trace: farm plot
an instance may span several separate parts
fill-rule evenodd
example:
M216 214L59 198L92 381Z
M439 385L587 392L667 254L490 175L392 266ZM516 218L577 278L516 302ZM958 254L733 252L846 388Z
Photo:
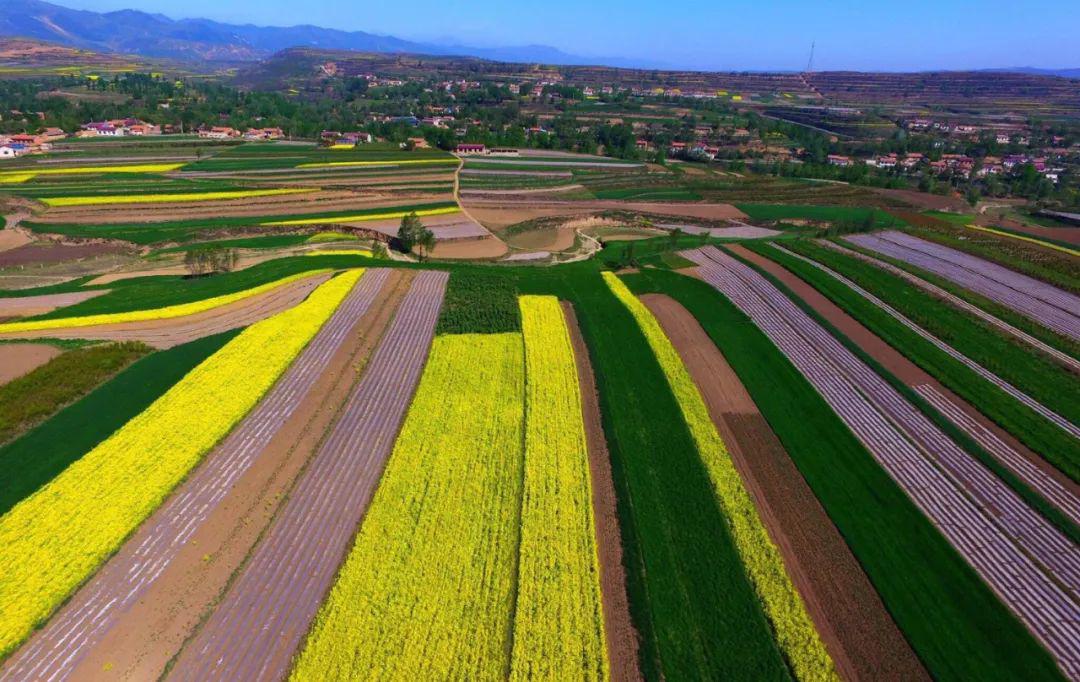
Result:
M1080 298L1050 285L973 256L901 233L887 232L873 235L856 235L845 238L851 243L924 269L1008 307L1075 341L1080 341Z
M243 291L227 294L198 301L149 310L140 310L65 318L58 318L0 323L0 335L19 332L41 332L49 330L117 324L123 323L165 320L187 316L211 310L273 290L295 281L325 273L326 269L296 274L276 281L260 285Z
M186 192L144 194L98 195L47 197L40 200L49 207L75 207L120 204L149 204L195 202L246 199L271 196L293 195L318 191L311 189L297 189L280 188L276 189L259 189L224 191Z
M174 494L72 600L10 661L3 674L15 678L26 674L71 676L92 647L101 642L134 605L142 600L209 519L286 425L328 368L335 353L359 318L371 307L387 279L388 270L368 270L267 395L210 454Z
M296 663L291 679L304 680L325 676L345 679L375 674L384 679L448 678L503 679L508 675L513 623L515 564L518 547L523 479L524 395L524 355L519 333L459 334L436 337L423 379L367 518Z
M428 354L446 284L446 273L427 271L418 275L340 416L297 483L265 535L206 622L179 655L171 674L179 679L284 677L296 648L313 620L372 496Z
M983 321L990 327L990 331L1006 335L1046 355L1076 373L1080 374L1080 362L1071 355L998 317L958 296L899 267L861 252L849 249L834 241L822 240L819 245L839 253L872 265L910 284L972 317Z
M355 272L330 280L300 306L248 328L165 393L148 408L0 519L0 539L5 550L0 559L0 598L7 606L0 627L0 652L7 655L120 545L201 459L255 405L339 305L361 273ZM207 403L216 405L213 411L204 410Z
M838 414L972 566L1048 648L1066 673L1074 676L1080 669L1080 639L1073 632L1078 610L1075 589L1058 587L1080 585L1075 547L985 469L960 449L880 378L756 272L711 248L683 254L701 266L702 275L752 318L810 380Z
M1070 419L1060 415L946 343L852 280L823 264L779 245L752 247L755 252L773 258L816 288L933 376L1036 450L1046 459L1075 480L1080 471L1078 467L1080 431ZM1036 358L1013 357L1016 362L1023 362L1024 370L1041 378L1036 372L1041 368ZM1048 379L1057 379L1058 390L1067 390L1074 380L1063 373L1051 373ZM1041 473L1031 484L1041 491L1046 484L1056 489L1061 486ZM1071 408L1068 415L1076 415L1076 407L1066 392L1057 403ZM1078 508L1065 511L1080 519L1080 501L1068 504ZM990 345L985 336L980 336L978 344ZM932 303L921 306L928 312L933 310ZM1033 474L1030 462L1023 468ZM905 294L902 282L896 290ZM829 258L836 259L834 254L824 251ZM925 377L919 377L918 383L925 383Z
M560 306L554 297L522 297L522 332L438 336L416 398L370 512L293 673L299 680L329 672L342 678L379 672L380 676L406 679L463 676L472 679L608 679L587 457L574 357Z
M604 279L613 292L633 314L655 354L676 398L705 467L708 471L718 500L725 513L739 554L775 631L779 645L799 680L823 680L837 678L834 666L806 610L805 605L788 576L778 549L769 536L747 491L710 417L706 406L677 352L652 314L613 273L603 272Z
M637 294L662 293L674 298L691 312L736 372L799 471L795 475L808 484L864 570L891 616L928 670L937 679L970 679L1061 678L1048 654L955 551L872 456L804 376L751 320L720 292L702 280L655 268L622 277ZM897 666L903 659L893 658L900 649L886 645L887 639L874 637L873 645L891 653L871 658L872 666ZM916 679L918 675L877 673L868 679ZM855 607L868 616L876 607L871 603ZM835 577L835 558L821 567ZM843 590L847 600L857 596L857 591ZM870 628L855 626L860 633L870 636ZM753 461L762 463L767 457L762 452ZM723 390L724 400L730 400L732 391ZM801 532L809 526L804 521L798 525ZM816 551L827 545L814 544Z

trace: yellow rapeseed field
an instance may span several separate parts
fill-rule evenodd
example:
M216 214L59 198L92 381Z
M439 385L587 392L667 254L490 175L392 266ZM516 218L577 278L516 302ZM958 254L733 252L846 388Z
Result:
M670 385L711 479L717 498L724 512L741 558L772 625L778 644L799 680L839 680L832 661L806 610L805 605L786 572L779 550L770 538L744 485L708 413L708 409L676 350L653 315L613 272L604 272L603 277L609 288L632 313L654 353Z
M605 644L598 557L593 515L591 484L579 386L571 338L558 300L553 296L524 296L519 301L525 350L526 376L525 468L511 675L511 680L607 680L610 676Z
M35 175L60 175L83 174L110 173L162 173L177 170L186 164L180 163L173 163L169 164L145 164L101 166L84 166L53 168L35 168L31 171L24 169L20 171L11 171L0 173L0 183L6 178L31 172Z
M292 680L317 681L335 679L504 681L509 670L523 473L524 355L520 333L443 335L436 338L416 394L377 491L355 541L295 663Z
M168 319L200 313L252 297L298 280L327 273L329 269L321 269L296 274L245 290L193 302L153 309L42 320L0 323L0 334L6 333L92 326L121 323Z
M362 271L352 270L323 284L302 304L249 327L197 367L141 413L35 493L0 517L0 599L4 609L0 624L0 658L12 650L106 560L202 458L255 405L322 326L359 279Z
M13 184L22 183L32 179L37 174L33 173L4 173L0 175L0 184Z
M373 255L371 250L367 249L341 249L337 250L327 249L318 249L305 252L306 256L342 255L353 255L369 257Z
M43 198L39 200L51 207L67 207L97 205L151 203L195 202L251 198L316 192L318 188L280 188L276 189L246 190L192 193L109 195L98 195Z
M457 206L431 209L390 211L376 214L365 214L325 218L305 218L280 221L265 222L260 224L266 226L286 226L324 224L342 224L387 219L396 219L414 213L419 217L452 214L461 211Z

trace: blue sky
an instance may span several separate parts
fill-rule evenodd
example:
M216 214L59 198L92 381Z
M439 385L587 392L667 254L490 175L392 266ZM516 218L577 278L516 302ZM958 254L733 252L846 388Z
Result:
M335 0L186 0L182 5L170 0L59 0L58 4L99 11L132 7L177 18L200 16L227 22L282 26L304 23L348 30L360 30L411 39L482 46L545 44L579 56L632 58L676 67L725 70L800 70L805 67L811 42L816 40L815 69L912 70L1030 66L1056 68L1080 68L1080 0L1056 0L1034 3L1000 0L887 2L768 0L733 2L726 0L547 0L543 2L492 0L416 0L400 3Z

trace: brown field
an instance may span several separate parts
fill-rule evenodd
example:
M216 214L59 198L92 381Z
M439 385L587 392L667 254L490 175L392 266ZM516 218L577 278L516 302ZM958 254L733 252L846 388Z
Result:
M0 252L0 268L28 265L51 264L85 259L105 255L125 253L130 250L125 247L111 244L95 243L72 245L53 243L45 244L32 244L21 246L5 251Z
M21 297L10 297L0 298L0 317L7 318L27 317L44 314L61 307L72 305L107 293L107 289L78 292Z
M431 254L432 258L455 259L491 259L498 258L506 254L508 250L506 244L497 238L493 236L480 239L459 240L451 241L441 241L437 243Z
M921 210L929 210L948 211L958 213L972 213L971 207L963 198L954 196L944 196L911 190L873 188L874 192L909 204Z
M467 209L474 218L493 231L497 231L508 226L538 218L560 216L579 216L614 210L664 216L678 216L715 221L742 220L748 217L731 204L623 202L611 200L602 200L563 202L544 200L532 200L521 203L482 199L470 199L464 202Z
M61 353L59 348L46 344L21 343L17 344L0 344L0 386L22 376L47 362Z
M640 297L656 316L687 366L775 544L780 548L786 567L843 678L855 680L926 680L930 678L895 624L854 556L728 363L692 315L676 301L667 296L651 294Z
M616 503L616 495L610 460L602 425L598 393L585 341L580 330L573 307L568 301L562 304L569 329L578 371L593 493L593 507L600 565L604 627L612 680L616 682L629 682L643 679L638 664L638 636L630 615L628 596L625 589L626 581Z

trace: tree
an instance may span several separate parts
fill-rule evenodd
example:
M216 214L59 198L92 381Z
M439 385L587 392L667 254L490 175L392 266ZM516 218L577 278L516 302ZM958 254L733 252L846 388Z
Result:
M235 249L209 246L189 250L185 254L184 260L185 266L192 276L200 276L211 273L232 271L238 263L239 257Z
M434 233L425 227L421 227L417 242L420 248L420 257L422 261L429 256L435 245L436 241Z
M402 251L408 254L415 247L419 246L421 259L426 256L435 245L435 235L424 226L414 211L403 217L397 235L397 240Z

